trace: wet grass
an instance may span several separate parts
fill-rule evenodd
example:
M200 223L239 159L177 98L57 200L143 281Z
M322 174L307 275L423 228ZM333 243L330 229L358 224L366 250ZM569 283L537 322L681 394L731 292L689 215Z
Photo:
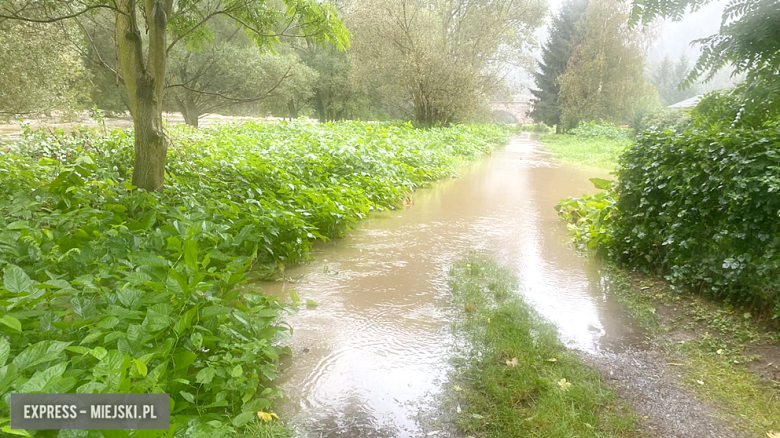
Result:
M546 149L553 153L556 159L582 167L610 171L615 169L618 157L624 149L632 143L630 139L582 138L573 135L559 134L549 134L541 137L540 141L545 145Z
M780 432L780 367L776 360L780 355L780 335L771 321L757 318L745 310L722 303L715 303L693 294L672 290L665 281L626 271L609 265L605 270L614 287L610 290L649 335L649 340L654 347L664 352L668 360L682 376L681 380L702 398L718 406L724 419L743 431L760 436L777 436L770 434ZM762 357L757 351L764 352Z
M247 428L246 433L241 438L290 438L294 435L294 431L289 427L279 422L261 423L252 422Z
M456 325L456 331L465 341L465 361L451 379L458 412L455 421L463 433L484 437L617 437L636 436L635 416L619 403L612 390L603 383L597 371L585 365L559 341L554 327L542 319L519 297L517 279L512 273L480 254L474 253L452 266L449 279L455 303L466 314Z

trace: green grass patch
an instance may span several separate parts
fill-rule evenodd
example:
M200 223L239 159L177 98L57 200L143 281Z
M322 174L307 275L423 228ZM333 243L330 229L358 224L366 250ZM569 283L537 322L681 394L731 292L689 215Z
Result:
M737 427L762 437L771 431L780 431L780 383L769 384L751 372L743 365L734 364L732 360L721 358L700 348L695 344L679 345L672 350L682 363L685 383L705 399L715 402L728 416L725 420L733 420Z
M620 404L612 390L603 383L597 371L585 365L559 341L554 326L545 321L519 297L517 279L512 273L480 254L473 253L450 268L449 281L455 303L466 314L456 325L456 332L467 340L466 363L451 379L455 386L453 394L463 411L455 420L463 432L484 437L616 437L635 436L635 416Z
M171 393L172 427L180 436L237 436L258 420L258 411L271 412L274 402L282 395L274 383L280 356L291 352L278 344L279 338L291 334L280 318L296 308L239 285L251 277L269 276L305 259L314 242L341 236L372 211L394 208L414 189L455 173L460 162L484 156L509 137L500 127L459 126L450 128L416 129L407 124L330 123L326 124L287 123L269 124L248 123L194 130L183 127L170 128L165 191L149 193L132 187L133 137L129 131L35 133L13 145L14 152L0 154L0 430L8 434L8 392ZM284 429L274 424L254 427L255 436L278 436ZM130 436L160 436L165 433L133 432ZM55 436L57 431L41 431L35 436Z
M540 141L545 145L546 149L553 153L556 159L582 167L610 171L615 169L620 154L631 145L632 140L626 138L612 139L598 137L586 138L565 134L549 134L541 137Z

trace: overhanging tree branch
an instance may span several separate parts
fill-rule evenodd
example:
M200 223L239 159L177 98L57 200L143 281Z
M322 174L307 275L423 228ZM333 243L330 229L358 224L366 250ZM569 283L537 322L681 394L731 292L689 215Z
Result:
M213 92L195 89L183 84L178 84L170 85L166 88L182 88L188 91L200 94L220 98L231 102L227 105L233 104L255 102L269 97L281 84L285 79L291 76L289 73L293 67L289 67L287 71L271 89L259 96L248 98L240 98L229 96L219 92ZM224 105L222 105L211 108L217 108Z
M112 6L101 4L87 7L85 9L65 15L56 17L38 18L27 17L19 15L19 11L13 11L6 9L0 10L0 18L6 19L23 21L37 23L53 23L69 19L78 17L93 10L100 9L107 9L123 15L127 15L126 13Z

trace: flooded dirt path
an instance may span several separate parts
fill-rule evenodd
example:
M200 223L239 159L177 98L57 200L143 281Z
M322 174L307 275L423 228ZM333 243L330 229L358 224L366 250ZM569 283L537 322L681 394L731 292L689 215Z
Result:
M606 299L606 285L594 260L578 256L569 246L565 224L559 220L553 207L560 199L595 191L587 178L607 175L572 168L556 162L528 135L516 138L489 157L462 170L462 178L445 181L415 194L411 203L400 210L372 215L346 238L316 247L311 264L286 272L295 281L260 283L264 292L282 296L294 289L303 300L315 300L319 307L303 309L288 320L295 332L289 342L295 356L278 379L290 399L280 407L280 416L298 428L299 436L423 436L417 413L439 393L450 368L448 360L452 353L451 308L446 278L450 263L473 247L490 252L501 263L517 271L525 298L542 314L559 327L561 338L570 347L589 352L614 349L635 335L627 318Z

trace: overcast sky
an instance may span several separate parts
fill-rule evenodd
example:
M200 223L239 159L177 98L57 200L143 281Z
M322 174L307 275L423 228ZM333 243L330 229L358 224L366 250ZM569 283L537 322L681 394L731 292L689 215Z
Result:
M661 34L657 41L652 45L647 59L650 66L659 61L668 54L674 61L684 53L688 56L690 62L695 61L699 53L699 49L690 45L691 41L714 34L718 30L723 10L727 2L726 0L716 0L696 12L685 16L682 21L678 22L665 21L662 25ZM549 0L551 16L556 14L564 0ZM547 40L547 25L535 32L541 45ZM520 73L517 77L525 85L533 86L533 80L525 74ZM535 55L537 59L541 56L538 50Z

